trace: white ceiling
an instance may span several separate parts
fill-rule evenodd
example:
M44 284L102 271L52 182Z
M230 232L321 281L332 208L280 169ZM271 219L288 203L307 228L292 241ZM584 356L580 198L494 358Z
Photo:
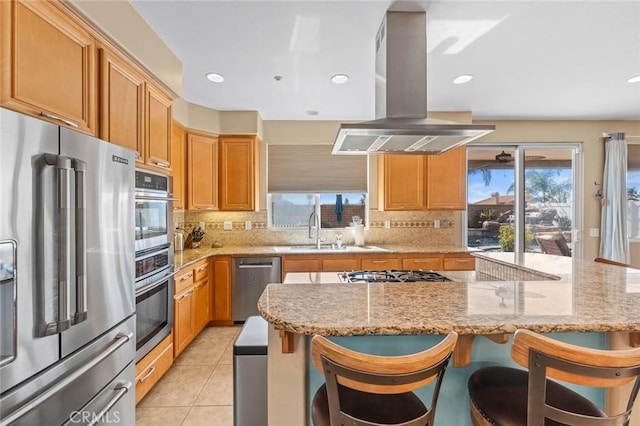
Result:
M614 1L461 1L416 2L427 11L428 63L428 109L436 111L472 111L474 119L603 119L640 120L640 83L628 84L627 79L640 74L640 0ZM235 1L131 0L132 5L183 62L185 101L221 110L259 110L264 120L368 120L374 118L375 36L383 15L393 2L388 0L326 1L295 0L285 1ZM333 85L328 79L336 73L347 73L351 80L343 85ZM474 74L474 80L464 85L453 85L453 78L462 74ZM212 71L225 75L225 83L213 84L204 75ZM305 112L318 110L318 115L311 117ZM275 82L276 74L285 78Z

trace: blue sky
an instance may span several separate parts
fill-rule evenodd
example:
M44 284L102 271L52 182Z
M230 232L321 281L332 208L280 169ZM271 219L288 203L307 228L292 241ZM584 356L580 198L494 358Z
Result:
M506 190L514 183L514 169L491 169L491 181L489 186L485 186L482 177L480 173L468 175L468 185L467 194L469 203L473 203L491 197L491 193L498 192L502 195L513 195ZM571 179L571 169L561 169L560 174L555 178L562 180ZM638 173L637 182L640 186L640 173Z

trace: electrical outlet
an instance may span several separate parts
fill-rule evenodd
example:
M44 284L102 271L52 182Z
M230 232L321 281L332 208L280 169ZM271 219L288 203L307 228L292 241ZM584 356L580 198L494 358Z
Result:
M390 220L385 220L384 223L384 228L389 229L391 228L391 224Z
M233 225L231 221L224 221L223 224L223 229L226 230L231 230L233 229Z
M205 229L205 223L204 221L200 221L199 223L199 227L203 230Z
M247 230L251 230L252 228L252 222L250 221L245 221L245 229Z
M433 225L434 228L440 228L440 220L436 220L438 219L434 220Z
M598 228L590 228L589 231L589 236L592 237L599 237L600 235L600 229Z

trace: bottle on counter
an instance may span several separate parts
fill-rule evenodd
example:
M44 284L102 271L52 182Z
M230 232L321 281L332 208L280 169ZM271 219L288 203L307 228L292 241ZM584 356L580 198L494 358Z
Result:
M182 252L184 248L184 236L181 230L177 228L175 233L174 236L174 251L177 252Z

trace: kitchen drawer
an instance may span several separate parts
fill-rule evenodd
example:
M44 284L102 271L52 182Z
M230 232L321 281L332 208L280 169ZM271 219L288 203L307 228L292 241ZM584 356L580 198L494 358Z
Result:
M179 272L175 276L175 294L181 293L183 291L187 289L194 284L194 270L190 267Z
M440 256L434 257L430 257L427 256L423 257L413 257L403 258L402 263L402 269L408 269L437 270L442 270L442 259Z
M459 270L464 271L471 270L475 270L475 258L468 256L462 256L460 257L445 257L443 260L443 264L444 270Z
M322 271L329 272L351 271L359 269L357 259L344 259L336 258L326 259L326 258L322 260Z
M400 269L400 260L397 258L362 258L361 261L361 270L379 270Z
M194 265L194 282L198 282L204 279L208 279L209 275L209 263L208 259L203 260L205 261L198 262L198 263Z
M321 261L318 259L305 259L289 258L285 257L283 260L283 276L288 272L314 272L321 271Z
M169 369L173 362L173 335L171 334L166 338L144 357L141 361L136 364L136 380L135 399L136 405L143 398Z

